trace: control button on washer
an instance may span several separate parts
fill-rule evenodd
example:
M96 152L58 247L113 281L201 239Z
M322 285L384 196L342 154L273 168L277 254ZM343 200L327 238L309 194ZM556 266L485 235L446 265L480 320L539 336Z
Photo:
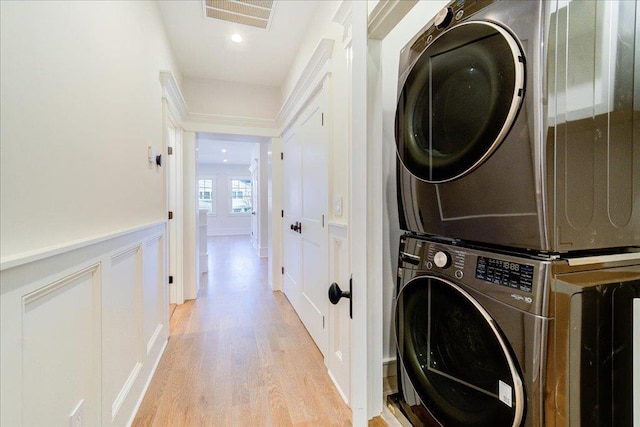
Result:
M433 267L433 265L431 261L428 261L426 264L427 269L432 269Z
M448 268L451 263L451 258L449 254L443 251L437 251L434 256L434 260L433 260L436 266L440 268Z
M463 271L461 270L456 270L454 274L457 279L461 279L463 276Z
M457 21L461 19L463 17L464 11L462 10L460 10L456 13L455 18Z

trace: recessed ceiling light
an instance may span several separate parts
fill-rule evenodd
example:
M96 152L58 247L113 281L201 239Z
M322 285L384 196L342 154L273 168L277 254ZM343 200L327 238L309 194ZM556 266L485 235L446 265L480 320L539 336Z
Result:
M227 161L227 159L224 159L223 162L226 163Z
M222 154L223 153L226 153L227 151L227 149L221 149Z
M236 33L231 36L231 40L236 43L241 43L243 41L243 37L240 34Z

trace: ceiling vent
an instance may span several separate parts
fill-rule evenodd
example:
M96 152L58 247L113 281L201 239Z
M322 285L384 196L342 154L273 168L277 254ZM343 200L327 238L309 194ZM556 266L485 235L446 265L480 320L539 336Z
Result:
M275 0L203 0L204 16L229 22L265 29L269 30L273 13Z

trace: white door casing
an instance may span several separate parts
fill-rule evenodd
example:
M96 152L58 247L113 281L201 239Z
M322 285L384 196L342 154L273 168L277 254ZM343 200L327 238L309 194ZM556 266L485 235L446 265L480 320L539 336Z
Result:
M250 167L252 192L251 229L251 238L253 246L258 252L260 256L260 242L258 226L259 204L259 197L258 197L260 189L259 174L260 167L257 159L253 159Z
M183 242L182 213L183 185L181 130L176 125L169 115L166 127L166 158L165 163L167 170L167 210L172 213L173 219L168 219L168 274L173 279L169 286L169 303L181 304L184 302L182 273L184 248ZM168 155L170 150L172 154Z
M351 300L343 298L336 305L328 304L329 345L326 363L329 374L345 402L350 405L351 401ZM330 282L335 283L344 291L350 291L349 253L348 230L347 225L329 224L329 248Z

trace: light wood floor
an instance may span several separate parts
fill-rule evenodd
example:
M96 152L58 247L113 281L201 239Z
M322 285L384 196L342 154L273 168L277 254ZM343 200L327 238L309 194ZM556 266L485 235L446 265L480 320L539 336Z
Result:
M133 426L351 426L350 411L339 395L328 375L320 353L284 295L270 290L267 279L267 261L256 256L247 236L209 238L208 246L210 259L208 278L202 284L199 299L177 306L170 321L170 338L165 352L134 421Z

